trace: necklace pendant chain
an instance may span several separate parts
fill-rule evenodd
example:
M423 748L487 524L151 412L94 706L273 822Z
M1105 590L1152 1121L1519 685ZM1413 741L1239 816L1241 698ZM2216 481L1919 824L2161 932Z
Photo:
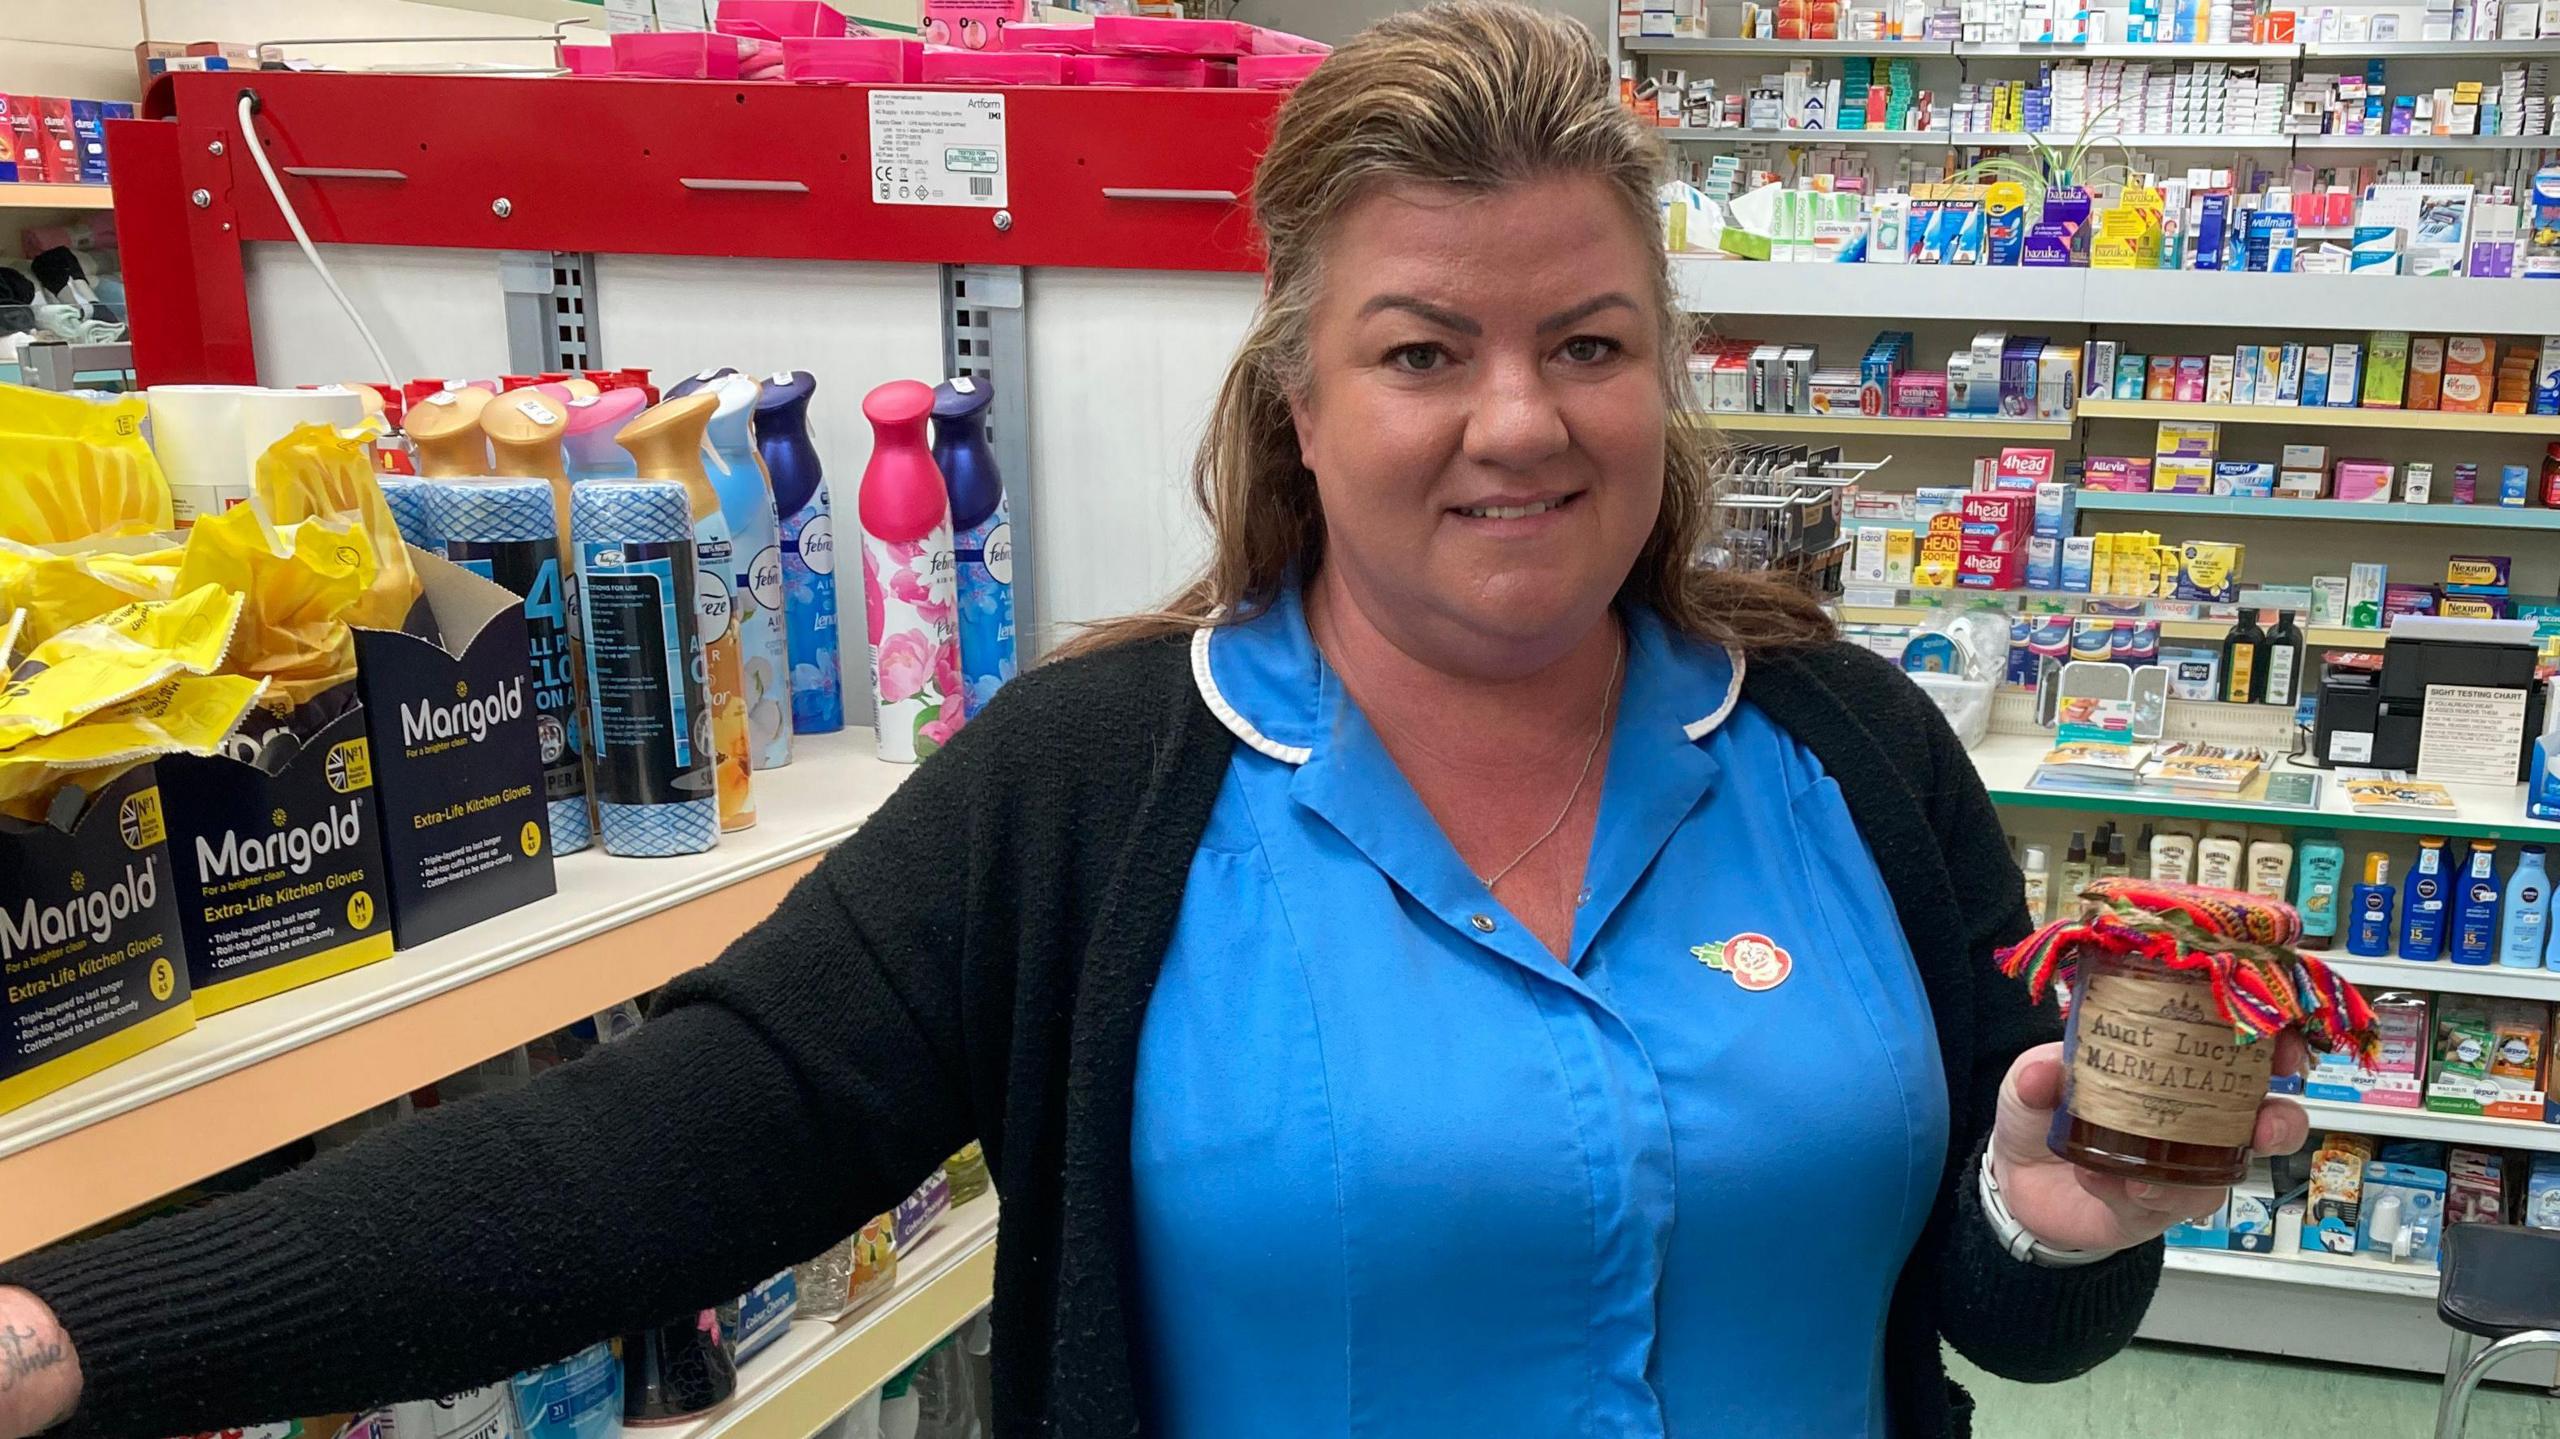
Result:
M1599 719L1576 779L1562 807L1548 826L1517 855L1489 877L1477 876L1489 893L1522 863L1558 832L1578 801L1609 728L1609 722L1625 657L1626 647L1625 636L1621 632L1614 655L1611 673L1603 692Z

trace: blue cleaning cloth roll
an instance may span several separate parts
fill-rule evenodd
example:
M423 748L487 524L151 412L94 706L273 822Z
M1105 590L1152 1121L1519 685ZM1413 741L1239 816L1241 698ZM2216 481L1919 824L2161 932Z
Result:
M717 845L719 824L706 662L695 616L699 581L695 571L691 504L684 486L664 481L590 480L574 487L572 515L586 652L589 734L600 839L610 855L654 856L699 853Z
M541 479L497 478L446 481L430 486L429 520L453 561L517 593L525 600L532 682L542 756L553 853L574 853L593 844L583 737L585 720L579 705L565 583L558 567L557 525L551 484Z

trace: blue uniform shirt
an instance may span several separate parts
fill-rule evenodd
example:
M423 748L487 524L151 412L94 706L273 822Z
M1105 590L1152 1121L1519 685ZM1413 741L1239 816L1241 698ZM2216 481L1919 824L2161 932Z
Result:
M1932 1204L1948 1146L1947 1094L1930 1011L1890 898L1836 786L1807 751L1742 699L1738 657L1671 632L1651 613L1629 614L1627 669L1569 961L1561 964L1471 875L1314 646L1293 593L1254 620L1200 635L1193 660L1204 698L1240 739L1196 856L1139 1044L1132 1140L1141 1371L1153 1430L1180 1439L1345 1435L1839 1436L1883 1433L1882 1335L1888 1298Z

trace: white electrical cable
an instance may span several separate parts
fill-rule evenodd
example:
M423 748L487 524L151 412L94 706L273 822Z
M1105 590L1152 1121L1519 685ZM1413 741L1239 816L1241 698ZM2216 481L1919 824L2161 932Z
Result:
M376 365L376 372L384 382L394 382L398 378L369 326L323 261L290 200L286 196L259 139L253 123L254 96L244 91L238 101L239 130L268 190L302 252L354 326Z

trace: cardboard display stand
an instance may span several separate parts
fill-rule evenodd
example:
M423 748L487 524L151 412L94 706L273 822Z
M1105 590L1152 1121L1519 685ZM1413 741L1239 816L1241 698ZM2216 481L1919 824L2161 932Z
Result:
M409 552L442 645L402 631L357 630L357 680L371 728L373 791L387 867L393 929L400 948L411 947L556 892L524 600L505 588L413 546Z
M161 796L153 768L145 764L103 788L65 828L0 818L0 1024L0 1112L8 1111L186 1032L195 1024Z

